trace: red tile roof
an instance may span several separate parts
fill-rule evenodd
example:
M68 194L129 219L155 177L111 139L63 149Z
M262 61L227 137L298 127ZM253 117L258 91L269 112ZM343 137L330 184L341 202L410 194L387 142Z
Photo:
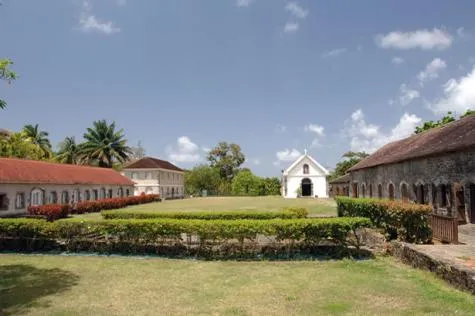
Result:
M353 171L387 164L391 164L413 159L420 158L469 149L475 147L475 114L458 120L438 128L434 128L419 134L414 135L405 139L393 142L386 145L348 170Z
M0 158L0 183L27 183L50 184L87 184L110 185L135 185L132 181L111 169L86 166L63 164L40 161L29 160L8 158Z
M183 172L184 170L167 161L158 159L156 158L149 157L145 157L141 159L140 159L125 166L124 169L164 169Z

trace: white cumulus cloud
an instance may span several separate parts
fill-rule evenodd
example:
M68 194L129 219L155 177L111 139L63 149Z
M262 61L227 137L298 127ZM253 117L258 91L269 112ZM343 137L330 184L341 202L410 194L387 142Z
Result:
M344 131L344 135L349 138L351 151L363 151L371 153L388 143L394 141L410 136L421 122L421 118L417 117L416 115L405 113L403 115L396 126L386 133L382 131L380 126L372 124L366 122L363 110L359 109L351 115L351 119L347 121Z
M79 21L80 27L81 30L85 32L98 32L103 33L108 35L111 34L115 33L120 32L120 28L114 26L113 22L110 21L106 22L102 22L97 19L94 15L82 15Z
M296 2L290 2L285 6L285 10L289 12L295 17L299 19L304 19L306 18L308 14L308 10L306 10L302 7Z
M236 6L239 7L247 7L254 1L252 0L237 0L236 2Z
M397 56L395 57L393 57L391 61L393 64L398 65L403 63L406 61L402 58Z
M290 21L286 23L284 27L284 32L287 33L295 33L299 28L299 23L297 22L290 22Z
M471 109L475 109L475 66L471 72L457 80L453 78L446 82L443 87L444 96L429 106L433 112L438 114L445 113L449 111L454 111L459 113L463 113L467 110Z
M418 48L424 50L438 49L440 50L448 48L452 45L453 38L449 33L442 29L434 28L432 30L426 29L421 29L414 31L408 32L394 31L387 34L378 34L375 39L377 45L383 48L392 48L404 50Z
M312 132L320 136L324 136L324 127L316 124L309 124L304 127L305 131Z
M400 103L401 105L405 106L409 104L414 100L420 97L420 95L419 91L408 88L406 84L401 84L400 89L400 99L399 97Z
M418 75L418 79L421 86L423 86L424 82L425 82L436 79L439 77L439 72L443 70L447 67L447 65L445 61L439 58L435 58L429 63L427 65L423 71L421 71Z
M199 146L192 142L188 136L182 136L177 139L177 145L174 147L169 147L167 151L169 155L170 160L178 162L198 162L201 158L199 152L200 150Z
M337 48L323 53L322 56L323 57L325 58L330 57L336 57L347 52L347 49L345 48Z
M278 162L288 162L296 160L297 158L301 156L301 154L297 149L293 149L289 150L290 149L285 149L285 150L277 152L276 155Z

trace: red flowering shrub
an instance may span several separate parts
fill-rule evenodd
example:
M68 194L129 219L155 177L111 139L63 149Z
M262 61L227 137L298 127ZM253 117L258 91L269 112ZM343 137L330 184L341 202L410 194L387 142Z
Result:
M28 209L29 214L33 215L37 215L44 216L50 221L56 220L62 218L64 218L68 216L70 212L70 206L68 205L54 204L48 204L50 205L29 206Z
M103 210L120 209L131 205L135 205L154 202L159 200L159 194L151 194L149 195L133 196L121 198L116 198L104 199L93 201L86 201L77 203L73 208L73 213L78 214L91 213L95 212L99 212Z

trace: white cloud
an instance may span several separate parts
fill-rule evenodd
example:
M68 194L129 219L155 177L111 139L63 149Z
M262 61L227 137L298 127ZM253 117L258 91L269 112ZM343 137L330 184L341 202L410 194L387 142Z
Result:
M417 48L425 50L436 49L442 50L451 46L453 39L451 35L443 29L433 28L432 30L424 29L408 32L393 31L385 35L381 34L378 34L375 39L378 46L388 49L388 48L403 49L403 50Z
M284 27L284 32L287 33L295 33L299 28L299 23L295 22L290 22L290 21L286 23Z
M125 6L127 2L127 0L117 0L117 5L120 6Z
M257 159L255 159L251 162L255 165L260 165L260 163L261 163L259 159L255 158Z
M304 19L306 18L308 14L308 10L303 9L298 3L294 2L290 2L285 6L285 10L290 12L293 17L300 19Z
M203 152L207 153L211 151L212 150L208 147L203 147L201 148Z
M285 149L285 150L277 152L276 155L278 162L287 162L296 160L297 158L301 156L301 154L297 149L293 149L289 150L290 149Z
M106 22L101 22L93 15L89 15L83 14L85 15L82 15L79 21L80 26L80 30L84 31L85 32L95 32L93 31L100 32L106 34L110 34L120 32L120 28L114 26L112 21Z
M192 142L189 137L185 136L177 138L177 144L176 148L170 147L167 149L169 156L170 160L178 162L198 162L201 158L199 151L199 146Z
M397 125L387 133L382 132L380 126L367 123L365 119L363 111L360 109L353 113L350 120L346 122L346 126L343 134L350 139L350 147L352 151L364 151L370 153L375 151L387 143L401 139L410 136L414 131L416 127L421 123L421 119L415 115L406 113L401 117Z
M455 111L459 113L463 113L467 110L475 108L475 66L471 72L457 80L453 78L447 81L444 85L444 96L429 106L434 113L444 113L448 111Z
M323 57L336 57L348 51L347 50L346 48L337 48L339 49L334 49L323 53L322 56Z
M409 104L414 100L420 97L420 95L419 91L408 88L406 84L401 84L400 89L400 99L399 97L400 103L401 105L405 106Z
M418 79L420 83L421 87L425 82L435 79L439 77L439 72L447 67L447 65L445 61L439 58L435 58L428 64L427 65L425 69L418 74Z
M237 0L236 2L236 6L239 7L247 7L254 1L252 0Z
M285 125L277 124L275 128L275 132L278 133L284 133L287 129L287 127Z
M393 57L391 61L393 64L398 65L403 63L406 61L402 58L397 56L395 57Z
M304 127L305 131L316 133L319 136L324 136L324 127L319 125L313 124L309 124Z

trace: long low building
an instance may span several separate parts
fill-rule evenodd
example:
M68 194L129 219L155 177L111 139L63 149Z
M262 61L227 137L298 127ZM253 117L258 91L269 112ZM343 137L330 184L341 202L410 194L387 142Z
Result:
M86 166L63 164L40 161L6 158L0 158L0 216L8 216L26 214L28 206L51 204L72 204L83 201L133 195L134 183L114 170L110 169Z
M368 157L349 169L350 177L350 195L354 197L369 197L397 199L433 205L435 213L452 217L458 217L459 221L475 223L475 114L447 124L386 145Z

